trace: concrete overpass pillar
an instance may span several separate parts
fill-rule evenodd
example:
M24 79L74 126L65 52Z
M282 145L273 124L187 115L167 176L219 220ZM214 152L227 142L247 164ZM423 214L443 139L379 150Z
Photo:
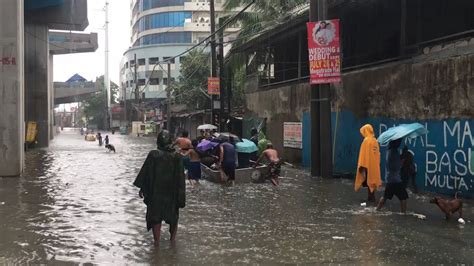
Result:
M0 11L0 176L17 176L22 173L24 162L24 66L23 62L24 42L23 29L24 31L23 18L23 0L10 0L6 1L2 1Z
M48 86L49 102L50 106L49 107L50 112L49 113L49 121L50 125L49 130L49 136L51 141L54 138L55 134L55 125L54 120L55 122L54 114L54 110L55 106L54 101L54 81L53 72L54 66L53 68L54 57L51 53L49 56L49 60L48 81Z
M25 122L32 121L37 122L38 135L37 136L37 147L48 147L50 138L50 116L51 108L49 90L49 56L48 27L44 25L29 24L26 20L25 29L25 47L24 51L25 55Z

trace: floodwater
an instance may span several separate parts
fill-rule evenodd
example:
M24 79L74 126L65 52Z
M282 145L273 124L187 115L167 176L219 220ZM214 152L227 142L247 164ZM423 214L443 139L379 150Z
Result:
M154 147L154 139L108 134L117 150L116 154L110 153L93 142L86 142L76 131L65 131L53 141L50 148L27 153L27 168L23 178L0 178L0 264L48 263L149 264L297 264L443 264L474 264L474 213L472 201L465 201L465 225L459 225L455 219L446 223L443 214L428 202L430 195L410 195L409 210L428 216L425 221L410 215L404 216L397 213L398 200L389 201L384 212L375 212L373 208L360 207L366 191L354 194L351 181L336 179L325 180L309 177L307 173L299 170L284 169L281 187L276 188L268 184L249 184L227 187L203 181L198 188L187 187L187 207L180 212L180 224L176 245L170 246L168 228L164 225L160 247L154 247L151 233L146 231L144 218L145 208L132 183L148 151Z

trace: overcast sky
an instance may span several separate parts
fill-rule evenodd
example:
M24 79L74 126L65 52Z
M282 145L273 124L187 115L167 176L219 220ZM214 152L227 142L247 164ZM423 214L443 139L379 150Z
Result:
M88 0L88 13L89 25L85 32L98 32L99 47L95 53L85 53L66 55L58 55L54 56L54 81L65 81L77 72L88 80L95 80L96 77L104 74L104 36L105 12L103 11L105 4L105 0ZM117 84L119 83L119 66L123 53L130 45L130 6L130 0L109 0L109 52L109 71L111 80Z

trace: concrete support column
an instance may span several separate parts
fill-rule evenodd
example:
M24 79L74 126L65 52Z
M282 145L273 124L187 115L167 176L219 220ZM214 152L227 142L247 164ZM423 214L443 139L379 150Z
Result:
M51 141L54 138L55 134L55 125L54 120L55 122L54 114L54 110L55 106L54 101L54 81L53 72L54 66L53 68L54 57L51 53L49 56L48 82L49 100L50 105L49 108L50 112L49 113L49 122L50 126L49 127L49 136Z
M37 122L38 135L37 138L37 147L47 147L50 139L50 110L49 81L49 56L48 27L45 25L35 25L26 23L25 26L25 110L25 122L32 121Z
M23 21L23 0L10 0L6 1L2 1L0 9L0 176L17 176L22 173L24 162L24 84L23 52L24 50Z

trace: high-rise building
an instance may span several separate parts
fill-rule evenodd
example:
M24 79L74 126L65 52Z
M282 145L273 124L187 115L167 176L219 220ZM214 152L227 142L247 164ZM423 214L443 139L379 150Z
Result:
M140 99L144 100L166 98L167 71L167 63L158 64L185 51L197 43L210 35L210 5L209 0L131 0L131 46L124 54L120 69L120 80L122 99L135 99L135 67ZM181 56L171 60L171 79L179 79ZM223 10L223 4L226 0L215 0L216 25L219 17L226 15ZM237 35L238 28L227 28L224 41L229 41Z

